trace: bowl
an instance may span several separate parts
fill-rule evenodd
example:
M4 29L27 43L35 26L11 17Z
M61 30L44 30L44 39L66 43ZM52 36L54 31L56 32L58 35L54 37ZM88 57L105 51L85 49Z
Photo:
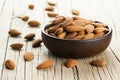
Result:
M70 58L82 58L89 57L99 54L105 50L109 45L111 41L112 35L112 29L108 26L107 26L109 30L104 36L98 38L86 40L76 40L64 39L60 39L56 37L54 37L46 33L45 30L48 26L44 26L46 27L42 27L42 34L41 32L43 42L47 49L54 55L59 57Z

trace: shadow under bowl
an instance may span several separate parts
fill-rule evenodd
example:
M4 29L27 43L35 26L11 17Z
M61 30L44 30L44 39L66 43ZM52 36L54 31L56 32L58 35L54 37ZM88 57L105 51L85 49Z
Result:
M42 28L42 39L44 44L50 52L54 55L59 57L70 58L81 58L90 57L98 54L104 51L109 45L111 41L112 35L112 29L109 27L108 26L109 30L104 36L98 38L86 40L76 40L64 39L60 39L56 37L54 37L46 33L45 30L48 26L46 26Z

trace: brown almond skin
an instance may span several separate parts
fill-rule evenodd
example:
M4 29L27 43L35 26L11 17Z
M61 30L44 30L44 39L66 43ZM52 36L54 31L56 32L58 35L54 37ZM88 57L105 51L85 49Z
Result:
M23 38L26 39L29 41L29 40L33 40L34 36L35 38L35 33L30 33L28 34Z
M54 17L58 16L58 14L54 12L50 12L46 14L50 17Z
M55 37L57 36L53 33L50 33L50 35Z
M65 20L65 17L61 16L57 17L52 23L54 25L58 24Z
M92 33L94 30L94 26L90 24L89 24L85 26L85 31L88 33Z
M29 20L29 16L23 16L22 19L24 21L28 21Z
M52 1L48 1L48 4L52 6L55 6L56 4L56 3Z
M101 23L92 23L92 25L93 25L97 28L106 27L108 25Z
M28 8L30 9L34 9L34 4L29 4Z
M106 61L97 59L98 60L93 60L93 61L89 63L92 65L98 67L102 67L106 65Z
M32 46L32 47L36 48L34 47L39 47L42 42L42 40L41 39L37 39L33 41Z
M28 52L24 53L24 59L27 61L32 61L34 58L34 54L31 52Z
M54 7L52 6L48 6L50 7L46 7L45 10L48 11L54 11Z
M8 30L10 31L8 32L11 36L16 37L22 34L21 32L15 29L10 29L12 30Z
M5 63L6 68L12 70L13 68L14 70L16 66L13 60L6 60Z
M72 9L72 14L75 15L79 15L80 13L79 14L79 10L75 9Z
M104 32L105 31L109 31L109 29L102 27L100 28L95 28L94 32L97 33Z
M28 22L28 26L29 25L33 27L38 27L41 23L40 22L35 20L32 20Z
M67 26L65 30L68 32L73 32L80 31L84 30L84 27L82 26L68 26L68 28Z
M16 43L9 45L13 48L12 49L16 50L20 50L23 46L23 44L21 43Z
M61 34L63 32L63 28L58 28L54 33L56 34L54 35L58 35Z
M77 34L77 32L72 32L74 33L67 34L65 38L68 39L70 39L76 36Z
M74 40L79 40L84 39L82 38L86 35L79 35L72 38Z
M46 61L45 61L37 66L37 69L43 69L48 68L53 66L53 61L52 60L48 60Z
M95 33L94 38L98 38L103 36L104 34L104 32L101 32L96 34Z
M60 24L56 25L55 25L48 28L48 33L52 33L56 31L60 26Z
M61 39L62 39L66 36L66 32L64 32L58 35L56 36Z
M71 25L73 23L73 19L71 18L67 18L64 23L63 25L63 29L64 28Z
M85 31L83 29L82 31L78 31L78 35L84 35L85 33Z
M83 39L84 40L93 39L94 37L94 33L89 33L85 35Z
M73 59L70 59L65 62L65 66L69 68L75 67L77 65L78 61Z

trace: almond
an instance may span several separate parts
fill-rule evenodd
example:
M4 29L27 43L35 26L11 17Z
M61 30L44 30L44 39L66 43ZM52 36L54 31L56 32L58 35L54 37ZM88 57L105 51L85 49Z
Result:
M102 23L92 23L92 26L93 24L96 28L107 27L107 25Z
M23 44L21 43L16 43L9 45L13 48L12 49L16 50L20 50L23 46Z
M28 21L29 17L30 16L23 16L22 19L24 21Z
M102 37L104 34L104 32L101 32L96 34L95 33L94 38Z
M61 39L62 39L66 36L66 32L62 32L64 33L59 34L57 37Z
M75 67L77 65L78 61L73 59L70 59L65 62L65 66L69 68Z
M26 61L30 61L34 59L34 54L31 52L28 52L24 53L24 58Z
M52 23L54 25L58 24L65 20L65 17L61 16L57 17Z
M80 20L74 20L74 23L73 21L72 25L77 26L84 26L91 23L90 22L90 21L82 19L78 19Z
M84 30L84 27L82 26L68 26L68 28L67 26L65 30L68 32L73 32L80 31Z
M34 4L29 4L28 8L30 9L34 9Z
M79 35L72 38L72 39L76 40L80 40L84 38L83 37L86 35Z
M53 66L53 61L52 60L48 60L46 61L45 61L37 66L37 69L43 69L48 68Z
M34 36L35 38L35 33L30 33L28 34L23 38L29 40L33 40Z
M52 1L48 1L48 4L52 6L55 6L56 4L56 3Z
M71 18L67 18L64 23L63 26L64 28L71 25L73 23L73 19Z
M52 26L49 28L48 29L48 33L52 33L56 31L60 26L60 24Z
M57 36L53 33L50 33L50 35L55 37Z
M29 25L33 27L38 27L41 23L40 22L35 20L32 20L28 22L28 26Z
M63 28L58 28L54 33L56 34L54 35L58 35L61 34L63 32Z
M32 46L33 47L39 47L42 42L42 40L41 39L37 39L33 41Z
M46 14L50 17L54 17L58 16L58 14L54 12L50 12Z
M52 6L48 6L50 7L46 7L45 10L48 11L54 11L54 7Z
M106 61L97 59L98 60L93 60L93 61L89 63L92 65L98 67L102 67L106 65Z
M85 31L83 29L82 31L78 31L78 35L84 35L85 33Z
M95 28L94 32L97 33L103 32L106 31L110 31L106 28L102 27L103 28Z
M94 38L94 33L89 33L85 35L83 39L83 40L92 39Z
M12 30L8 30L10 31L8 32L11 36L16 37L22 34L21 32L15 29L10 29Z
M85 26L85 31L88 33L92 33L94 30L94 26L90 24L89 24Z
M6 60L5 64L6 68L11 69L15 69L16 66L13 60Z
M79 15L80 13L79 14L79 10L75 9L72 9L72 14L75 15Z
M70 39L76 36L77 34L77 32L72 32L74 33L67 34L65 38L68 39Z

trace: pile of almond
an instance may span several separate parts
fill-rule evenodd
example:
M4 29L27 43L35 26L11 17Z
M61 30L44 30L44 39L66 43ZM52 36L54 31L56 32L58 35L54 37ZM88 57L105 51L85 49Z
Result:
M68 39L81 40L85 40L97 38L102 36L108 32L109 30L106 24L100 23L95 21L89 20L83 18L77 17L68 17L60 16L56 18L56 19L51 22L51 24L47 25L46 30L45 28L46 33L47 33L52 36L57 37L61 39Z

